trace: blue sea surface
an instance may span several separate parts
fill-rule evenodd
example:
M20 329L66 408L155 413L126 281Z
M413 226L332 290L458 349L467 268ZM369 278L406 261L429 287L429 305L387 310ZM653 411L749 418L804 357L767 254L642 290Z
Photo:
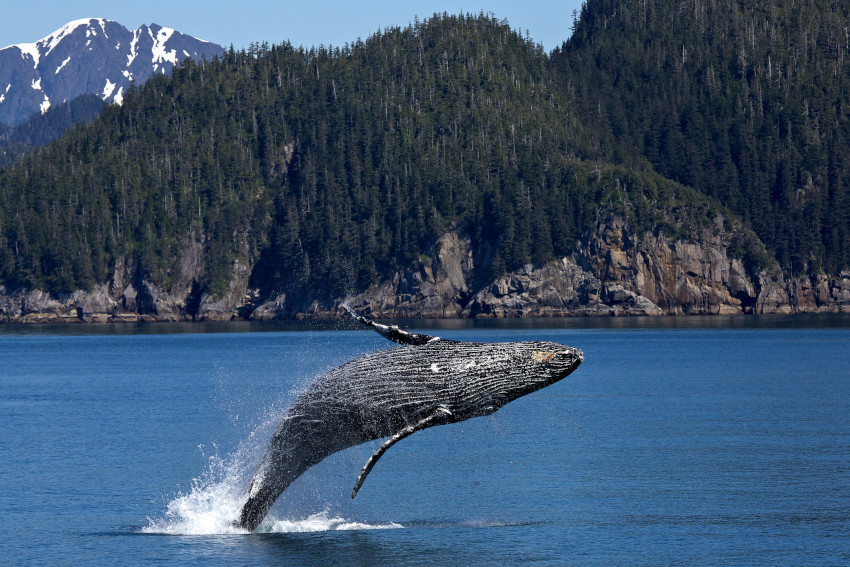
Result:
M252 474L279 419L298 394L319 374L356 356L393 345L370 331L266 325L203 325L91 326L52 328L0 326L0 565L522 565L850 565L850 328L847 318L735 318L606 321L463 323L410 323L423 332L466 341L550 340L584 349L585 363L563 381L511 403L492 416L422 431L392 447L374 468L355 500L349 497L359 471L380 442L373 442L333 455L303 475L283 494L256 535L231 527Z

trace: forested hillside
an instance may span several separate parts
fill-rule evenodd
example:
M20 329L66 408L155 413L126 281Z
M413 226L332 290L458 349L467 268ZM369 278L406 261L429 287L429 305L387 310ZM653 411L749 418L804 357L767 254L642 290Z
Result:
M479 278L493 277L528 262L540 263L572 252L577 236L591 227L600 205L623 212L637 227L652 228L676 207L690 228L709 222L709 205L697 193L648 171L611 166L602 161L595 134L581 125L553 65L542 49L490 16L440 16L401 29L393 28L341 47L302 48L260 45L206 64L187 63L125 95L123 107L110 107L88 127L76 127L51 146L0 173L0 283L64 293L109 281L118 260L131 265L135 274L167 289L179 271L194 243L204 249L202 275L194 285L212 296L223 294L235 261L252 268L252 284L266 296L283 291L327 298L365 289L417 258L452 226L471 235L476 256L488 260Z
M850 105L850 3L821 0L771 0L763 1L719 0L590 0L584 5L572 36L552 57L563 77L568 96L588 126L605 138L606 155L631 163L642 155L667 177L696 188L743 215L789 273L837 272L850 266Z
M68 102L52 107L45 114L38 113L33 115L21 124L14 126L8 126L0 125L0 168L5 166L22 157L34 152L39 147L47 144L58 137L68 128L74 124L89 122L101 112L105 103L98 95L82 95Z
M847 17L845 8L826 3L660 2L593 0L585 4L571 39L551 55L495 17L439 15L341 46L310 48L261 44L202 63L190 61L124 95L123 106L111 106L89 124L72 127L61 139L0 171L0 320L39 320L40 313L64 320L116 320L254 317L334 316L336 301L351 295L364 311L391 316L505 316L585 314L740 313L850 310L850 168L842 158L850 149Z

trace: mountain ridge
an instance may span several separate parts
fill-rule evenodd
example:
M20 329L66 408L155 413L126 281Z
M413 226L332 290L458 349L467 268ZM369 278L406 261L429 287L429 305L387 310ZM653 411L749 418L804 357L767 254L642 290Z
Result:
M224 52L222 47L156 24L143 25L132 32L117 22L100 18L86 18L72 21L36 42L11 45L0 50L0 123L12 126L18 125L35 113L44 114L51 106L66 103L83 94L97 94L107 103L116 102L120 104L131 84L140 85L155 74L167 74L181 60L189 57L199 60L203 58L210 60Z
M189 61L126 95L123 107L111 106L86 128L76 128L37 154L0 172L0 307L8 320L157 320L332 317L345 296L375 316L484 316L602 314L753 313L846 310L850 305L850 273L787 276L744 220L716 199L660 175L640 156L617 157L607 146L611 134L585 126L582 107L562 88L557 69L542 50L491 17L436 16L426 22L386 30L343 48L295 48L288 44L226 52L218 62L199 64Z

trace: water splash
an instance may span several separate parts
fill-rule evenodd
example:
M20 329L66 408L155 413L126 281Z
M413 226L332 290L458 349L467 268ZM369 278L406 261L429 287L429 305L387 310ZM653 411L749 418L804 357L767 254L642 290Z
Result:
M226 460L215 455L210 458L208 471L201 477L193 479L191 489L188 493L180 493L168 503L164 517L156 518L148 518L148 525L140 529L141 533L154 534L182 535L235 534L249 532L234 525L245 497L245 484L240 459L233 457Z
M280 420L279 416L272 416L247 437L233 454L225 458L220 457L217 453L209 457L207 472L193 480L189 492L179 493L167 504L164 517L148 517L148 525L141 528L140 532L145 534L192 535L247 534L251 532L234 525L246 497L247 482L268 442L269 430ZM386 529L402 528L398 523L365 523L331 516L329 509L299 519L279 519L270 513L256 531L263 533L301 533L305 532Z

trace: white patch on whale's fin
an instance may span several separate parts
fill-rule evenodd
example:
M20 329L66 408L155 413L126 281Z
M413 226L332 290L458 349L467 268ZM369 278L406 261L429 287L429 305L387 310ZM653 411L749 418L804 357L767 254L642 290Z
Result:
M377 332L386 338L397 343L405 345L422 346L433 342L440 341L440 337L435 337L423 334L412 333L401 329L396 325L389 326L377 323L356 313L345 303L341 305L351 316L363 324L372 328Z
M361 471L356 481L351 497L354 498L358 492L369 473L380 458L392 445L420 430L433 426L446 424L452 422L454 417L450 410L441 406L436 409L433 414L421 420L415 424L405 427L382 444L369 459Z

